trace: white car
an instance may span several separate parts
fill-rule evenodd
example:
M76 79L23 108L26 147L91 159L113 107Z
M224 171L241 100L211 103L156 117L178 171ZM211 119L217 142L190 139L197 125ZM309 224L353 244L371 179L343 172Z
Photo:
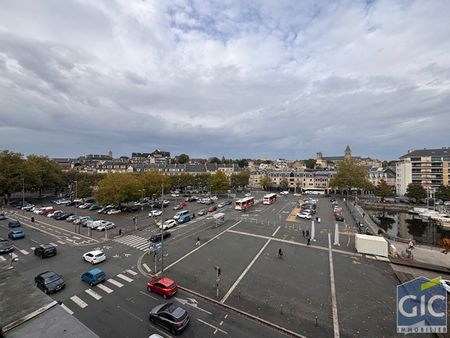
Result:
M112 222L107 221L103 223L102 224L97 226L96 229L98 231L103 231L111 229L115 227L115 224Z
M311 219L311 214L306 212L301 212L297 214L297 217L304 219L309 219L307 220Z
M213 196L209 198L212 200L218 200L218 197L217 196Z
M79 205L78 208L83 209L88 209L91 205L92 207L92 203L86 203Z
M289 193L289 191L282 191L278 194L283 195L288 195Z
M171 194L171 197L179 197L179 194L173 193L175 194Z
M159 216L162 215L162 211L160 210L154 210L149 213L149 217Z
M61 210L56 210L58 211L49 212L51 213L47 214L47 217L50 218L51 218L59 214L65 213Z
M102 220L95 220L97 221L88 222L86 226L92 229L95 229L99 226L105 223L106 223L110 221Z
M247 193L243 196L248 197L252 196L251 195L251 193Z
M447 292L448 293L450 293L450 280L441 279L440 282L441 284Z
M165 221L162 226L163 228L163 230L169 229L177 225L177 223L174 219L170 219L170 220ZM160 226L159 226L160 228L162 227Z
M108 211L107 214L109 214L109 215L121 213L121 210L117 209L112 209Z
M88 262L92 264L96 264L106 260L106 255L100 250L95 250L88 252L83 255L83 259Z

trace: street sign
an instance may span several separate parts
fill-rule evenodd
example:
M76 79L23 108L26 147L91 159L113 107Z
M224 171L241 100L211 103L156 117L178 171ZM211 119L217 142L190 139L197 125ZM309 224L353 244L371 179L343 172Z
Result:
M150 250L150 252L154 252L158 251L161 247L161 243L154 243L152 244L151 244L149 248Z

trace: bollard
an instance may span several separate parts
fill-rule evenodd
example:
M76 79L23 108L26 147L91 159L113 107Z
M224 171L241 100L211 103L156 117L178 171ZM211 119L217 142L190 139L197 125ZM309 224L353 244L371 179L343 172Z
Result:
M318 327L318 317L319 316L315 315L315 326Z
M281 304L280 307L280 313L283 314L283 304Z

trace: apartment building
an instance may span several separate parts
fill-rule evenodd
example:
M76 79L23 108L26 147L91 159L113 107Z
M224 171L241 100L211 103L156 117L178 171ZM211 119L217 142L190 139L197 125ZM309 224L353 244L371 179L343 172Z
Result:
M429 149L411 150L406 154L400 157L400 161L396 165L396 193L401 196L406 195L407 187L410 183L419 183L426 189L437 190L440 185L448 186L450 177L449 171L450 153L450 146L438 149Z
M301 191L301 189L314 188L318 188L327 190L329 187L329 182L332 176L337 173L333 171L304 171L300 172L294 171L259 171L251 172L249 180L249 186L256 189L261 188L261 180L266 176L270 178L272 188L281 188L284 180L288 181L288 188L293 191Z
M378 186L381 182L381 181L385 181L392 189L394 191L395 191L396 183L396 171L392 168L389 167L385 168L369 168L368 172L368 176L369 180L374 186Z

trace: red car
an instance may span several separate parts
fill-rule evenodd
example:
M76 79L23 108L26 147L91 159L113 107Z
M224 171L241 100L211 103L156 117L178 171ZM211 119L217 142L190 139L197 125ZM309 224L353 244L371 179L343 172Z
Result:
M178 288L174 281L167 277L153 277L147 284L147 289L149 292L153 292L157 293L161 295L165 298L168 298L172 296L176 293Z
M217 206L216 205L212 205L212 206L208 208L208 212L213 212L217 210Z
M182 207L184 207L188 205L186 202L181 202L178 204Z

